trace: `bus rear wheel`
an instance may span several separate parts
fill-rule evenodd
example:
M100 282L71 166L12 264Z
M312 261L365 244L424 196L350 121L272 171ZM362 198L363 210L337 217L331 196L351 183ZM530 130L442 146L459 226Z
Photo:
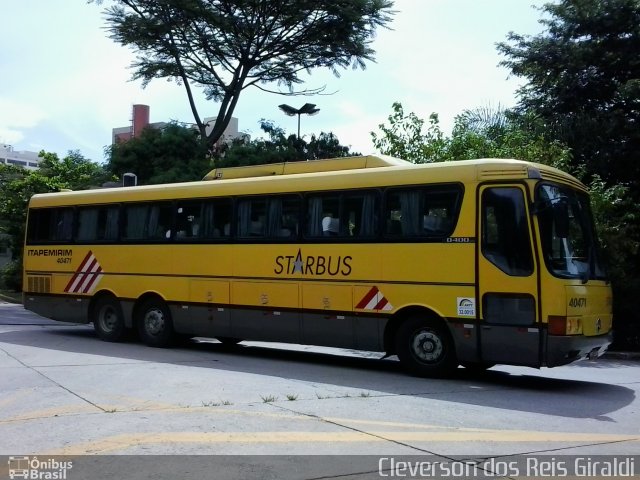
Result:
M137 311L137 325L139 334L142 341L147 345L153 347L166 347L172 345L174 338L174 331L170 312L166 304L160 299L150 298L143 301Z
M103 296L97 299L92 312L94 328L97 334L103 341L116 342L123 340L126 331L123 313L120 304L116 298L109 296Z
M452 339L445 326L439 322L420 316L411 316L399 326L396 336L396 352L403 366L412 374L423 377L441 377L449 375L456 369L458 364Z

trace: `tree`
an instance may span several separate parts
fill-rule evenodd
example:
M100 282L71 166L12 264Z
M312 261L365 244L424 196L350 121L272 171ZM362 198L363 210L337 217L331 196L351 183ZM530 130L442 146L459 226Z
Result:
M569 149L558 141L550 140L539 127L537 120L532 117L498 109L482 108L465 111L456 117L452 134L448 138L441 130L437 113L432 113L429 117L429 123L425 130L426 122L414 113L405 114L401 103L393 103L393 112L388 118L389 123L379 125L381 133L371 132L374 145L380 152L416 163L426 163L438 161L484 158L513 158L550 165L562 168L567 165L571 157Z
M42 158L39 169L31 171L23 168L9 165L0 164L0 232L9 235L9 246L12 252L12 262L3 274L6 285L17 290L21 289L22 255L22 243L24 238L28 201L35 194L52 192L64 189L83 189L100 186L106 181L112 178L100 165L85 158L77 151L71 151L61 160L56 154L42 151L39 156Z
M541 10L549 16L539 21L547 28L537 36L526 36L510 33L506 42L500 43L497 49L507 58L501 63L510 69L514 75L525 78L528 82L519 91L519 110L530 112L541 118L553 134L573 150L573 167L584 166L589 175L596 174L609 183L627 182L634 183L631 193L640 198L638 152L640 148L640 66L637 53L640 49L640 0L562 0L556 4L546 4Z
M384 154L389 155L415 163L427 163L444 160L448 142L440 128L438 114L432 113L429 117L429 124L424 132L425 121L412 112L406 115L400 102L394 102L392 106L393 112L388 118L388 125L382 123L378 126L382 133L371 132L372 140L374 147Z
M341 145L337 137L332 133L321 132L318 136L312 135L309 142L294 135L286 136L284 130L270 121L261 120L260 127L268 138L258 138L248 142L243 139L236 140L229 146L221 151L215 162L215 167L233 167L237 166L299 161L353 156L359 154L350 151L349 147Z
M135 79L141 79L145 85L155 78L172 79L184 86L198 129L210 148L220 139L229 122L242 91L251 86L266 89L263 85L275 83L287 87L287 94L295 94L293 87L302 83L301 73L326 67L338 76L338 69L350 66L364 68L366 61L372 61L374 52L371 45L376 28L388 24L393 13L391 0L165 0L111 0L114 4L105 11L108 30L112 39L135 50L139 55L133 65ZM201 87L207 99L220 102L219 112L209 135L197 110L192 86ZM305 93L317 92L322 89L313 89Z
M173 122L166 125L161 129L145 128L139 136L126 141L109 146L106 150L107 162L107 169L119 178L125 173L129 172L137 174L139 184L154 184L200 180L211 168L211 163L201 142L199 132L195 129L182 126Z

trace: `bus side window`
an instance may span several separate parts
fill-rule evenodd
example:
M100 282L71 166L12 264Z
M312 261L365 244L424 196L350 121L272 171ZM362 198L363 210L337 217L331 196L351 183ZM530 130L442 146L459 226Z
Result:
M386 207L384 219L386 236L395 238L408 237L442 238L451 235L455 227L456 220L460 206L461 196L461 188L456 185L404 189L392 189L386 193Z
M341 227L340 216L340 197L336 194L326 194L324 195L315 195L307 197L307 221L305 231L305 235L312 238L321 237L337 236L340 232L339 228Z
M94 241L101 242L113 242L118 239L119 221L119 208L116 206L98 206L96 207L83 207L78 209L77 222L76 241L81 243Z
M291 238L297 237L300 205L300 200L298 196L276 196L268 198L267 231L267 236L274 239Z
M198 238L200 237L201 207L202 201L191 201L189 202L180 202L177 204L176 215L176 241L186 241Z
M484 257L505 273L512 276L530 276L533 272L533 263L528 222L525 207L523 193L519 188L511 187L498 187L485 190L482 194L482 252Z
M237 207L237 231L238 237L247 239L264 238L266 227L267 203L264 198L252 198L239 201Z
M198 212L192 210L194 217L194 221L191 228L193 236L202 239L218 241L230 236L230 225L232 212L231 199L222 198L224 199L205 200L198 202Z
M145 203L141 204L126 205L124 212L125 217L124 222L125 227L123 237L124 240L135 241L150 240L157 241L169 241L172 235L171 227L172 221L172 208L170 203Z
M308 197L307 204L307 219L306 236L311 237L374 237L378 231L378 198L376 192L366 191L364 192L340 192Z

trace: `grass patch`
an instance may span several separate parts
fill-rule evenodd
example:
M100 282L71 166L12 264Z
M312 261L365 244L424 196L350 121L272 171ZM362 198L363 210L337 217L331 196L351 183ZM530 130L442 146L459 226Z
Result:
M272 395L268 395L270 396L261 396L263 403L271 403L276 401L277 399L278 398Z

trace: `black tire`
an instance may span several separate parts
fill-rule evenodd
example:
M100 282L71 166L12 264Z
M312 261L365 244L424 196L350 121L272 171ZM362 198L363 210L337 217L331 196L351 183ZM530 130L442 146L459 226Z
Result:
M396 352L403 366L412 374L423 377L442 377L450 375L458 366L454 345L450 334L444 325L440 322L419 316L410 316L400 326L396 335Z
M234 346L238 344L242 341L242 339L231 337L216 337L217 340L225 346L229 347Z
M465 369L473 373L482 373L496 365L492 363L476 362L463 362L462 365Z
M153 347L167 347L172 345L175 340L171 314L165 302L159 299L150 298L143 301L137 310L136 322L140 338L146 345Z
M92 319L96 333L102 340L110 342L118 342L124 340L126 332L124 317L120 303L116 298L109 296L103 296L98 299L93 307L92 314Z

